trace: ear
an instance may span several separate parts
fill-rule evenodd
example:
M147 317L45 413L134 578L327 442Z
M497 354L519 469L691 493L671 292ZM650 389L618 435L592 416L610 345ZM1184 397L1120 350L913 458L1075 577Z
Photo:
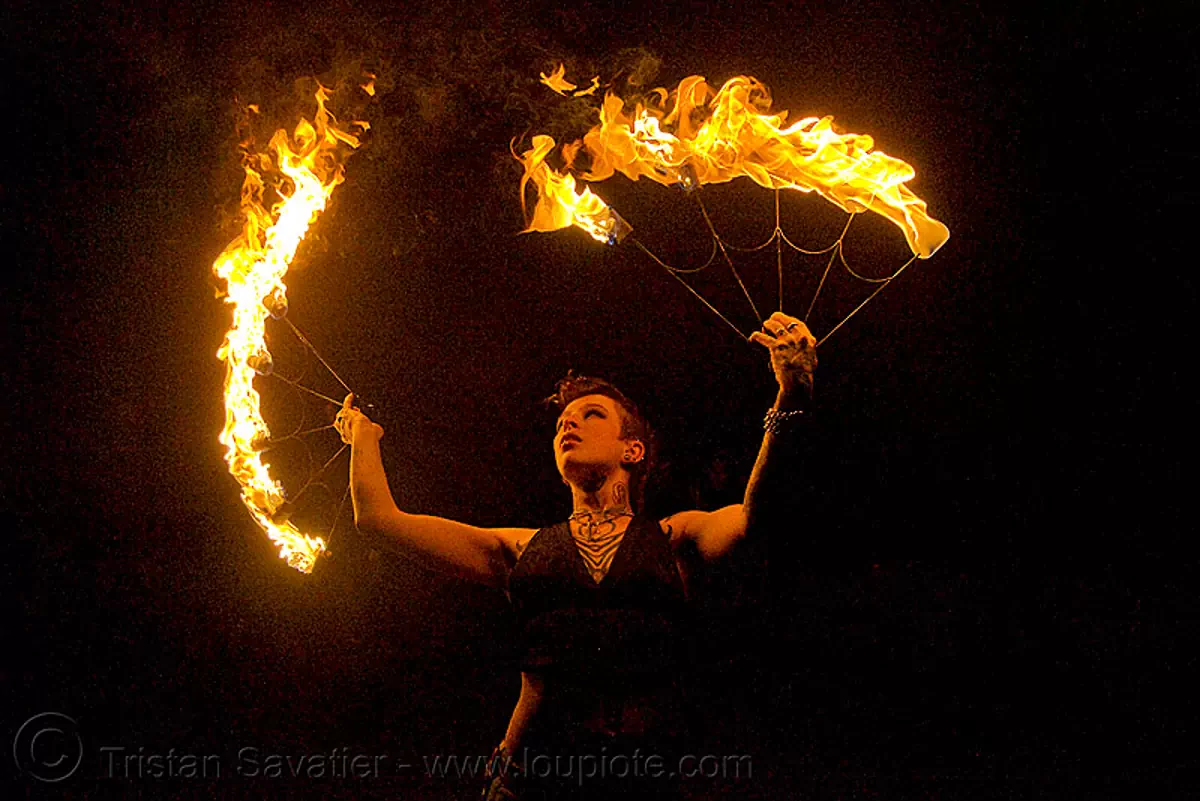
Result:
M625 442L625 449L622 459L622 463L626 465L631 465L641 462L645 456L645 447L641 440L633 439Z

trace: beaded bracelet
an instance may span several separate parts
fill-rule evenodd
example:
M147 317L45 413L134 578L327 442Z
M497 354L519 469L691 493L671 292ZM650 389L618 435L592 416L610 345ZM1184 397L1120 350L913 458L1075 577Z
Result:
M764 431L774 434L778 434L794 427L799 418L803 416L803 410L782 411L772 408L765 414L763 425Z

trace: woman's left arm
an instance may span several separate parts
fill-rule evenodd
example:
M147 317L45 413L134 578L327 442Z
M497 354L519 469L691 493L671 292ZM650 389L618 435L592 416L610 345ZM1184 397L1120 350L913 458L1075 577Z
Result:
M765 332L755 332L750 339L769 350L772 369L779 385L775 405L768 412L764 425L765 431L756 461L747 485L743 502L711 512L695 511L681 512L662 521L663 528L675 545L690 543L707 562L724 557L762 517L762 509L772 506L772 500L788 490L777 479L787 461L797 458L795 433L811 409L813 390L813 375L817 362L815 339L805 324L796 318L776 312L763 325Z

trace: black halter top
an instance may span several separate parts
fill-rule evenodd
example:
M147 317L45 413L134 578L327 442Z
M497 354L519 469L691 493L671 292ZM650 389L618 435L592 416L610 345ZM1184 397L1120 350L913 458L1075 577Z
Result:
M656 520L636 515L630 522L606 575L599 583L592 578L565 521L538 531L531 539L509 576L508 591L523 633L522 671L608 677L620 681L639 675L647 676L671 672L678 662L685 596L683 585L669 541Z

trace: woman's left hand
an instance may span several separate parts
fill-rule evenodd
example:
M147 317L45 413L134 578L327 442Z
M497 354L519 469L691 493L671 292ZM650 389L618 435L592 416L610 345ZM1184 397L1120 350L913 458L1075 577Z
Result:
M790 408L799 408L807 404L812 394L813 374L817 365L816 340L803 321L776 311L764 322L763 327L767 333L754 332L749 339L769 349L772 368L779 386L776 408L783 410Z

